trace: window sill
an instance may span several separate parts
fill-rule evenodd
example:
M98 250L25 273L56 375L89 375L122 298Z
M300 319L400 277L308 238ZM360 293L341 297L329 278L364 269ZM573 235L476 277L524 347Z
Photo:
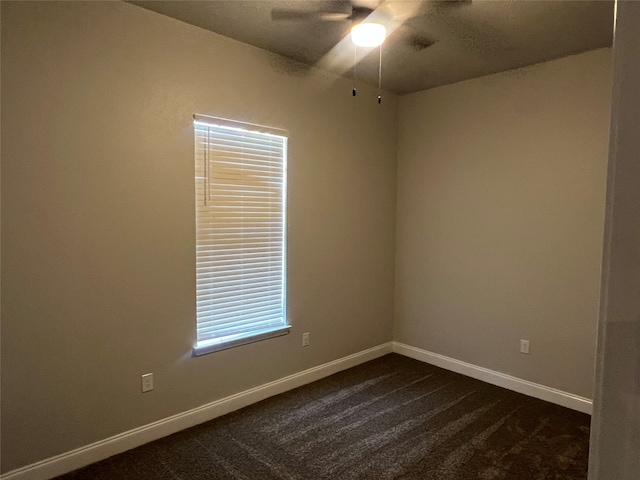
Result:
M262 331L249 333L243 336L232 339L224 342L206 343L194 347L193 352L193 356L200 356L218 351L235 347L280 336L288 334L291 327L290 325L285 325Z

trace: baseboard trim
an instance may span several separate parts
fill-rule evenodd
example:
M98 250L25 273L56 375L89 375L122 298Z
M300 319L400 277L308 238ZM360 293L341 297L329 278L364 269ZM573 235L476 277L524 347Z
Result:
M556 389L481 367L458 360L449 357L397 342L392 342L393 352L458 373L504 388L588 414L592 414L592 400Z
M392 352L392 343L390 342L303 371L175 415L47 459L0 475L0 480L47 480L144 444L221 416L270 397L318 380L338 372L361 364Z

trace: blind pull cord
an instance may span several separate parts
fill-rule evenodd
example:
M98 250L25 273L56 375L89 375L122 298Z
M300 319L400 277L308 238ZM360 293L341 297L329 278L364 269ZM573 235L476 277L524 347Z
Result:
M382 44L380 44L379 49L379 63L378 78L378 95L377 100L378 98L378 104L381 104L382 97L381 96L381 78L382 58Z
M353 78L353 85L352 96L356 97L356 76L357 56L357 47L354 43L354 57Z

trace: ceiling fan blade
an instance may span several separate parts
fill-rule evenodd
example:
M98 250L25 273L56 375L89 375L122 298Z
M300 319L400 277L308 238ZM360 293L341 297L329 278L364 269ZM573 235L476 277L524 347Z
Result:
M438 40L430 36L419 34L414 34L407 37L406 40L406 44L413 49L417 51L421 51L434 45Z
M416 52L420 52L434 45L439 39L424 31L424 23L425 19L434 16L445 18L451 13L461 7L467 7L472 4L472 0L430 0L420 3L415 2L413 8L407 8L406 2L401 2L397 5L391 0L388 4L392 6L398 5L394 12L394 18L400 22L399 28L403 31L403 43Z
M271 10L271 16L272 20L277 21L340 21L349 20L352 15L351 13L339 12L304 10L292 10L275 8Z
M437 6L446 8L449 7L453 7L453 8L462 6L462 7L470 5L472 2L472 0L438 0L437 5L436 3Z
M358 8L367 9L371 11L375 10L375 9L385 2L385 0L351 0L351 5L352 3L353 8Z

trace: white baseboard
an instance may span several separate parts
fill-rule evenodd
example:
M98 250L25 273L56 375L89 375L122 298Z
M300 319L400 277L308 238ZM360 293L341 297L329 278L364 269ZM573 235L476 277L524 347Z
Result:
M498 386L520 393L588 414L592 414L592 400L576 395L515 377L438 354L397 342L392 342L393 352L418 360Z
M360 352L283 378L210 403L94 443L6 473L0 476L0 480L47 480L125 451L226 414L270 397L312 382L392 352L392 343L390 342Z

